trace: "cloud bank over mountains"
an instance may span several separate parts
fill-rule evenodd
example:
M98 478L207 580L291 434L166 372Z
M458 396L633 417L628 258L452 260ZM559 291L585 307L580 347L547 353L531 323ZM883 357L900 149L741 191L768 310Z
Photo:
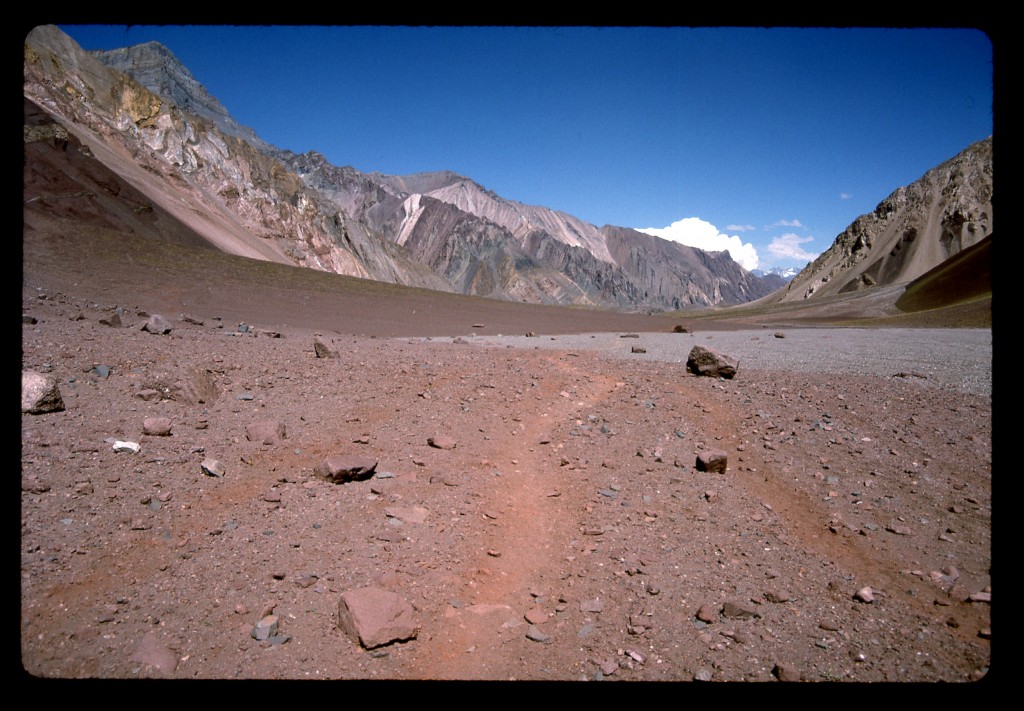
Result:
M759 264L759 257L753 244L743 242L739 236L721 233L715 225L696 217L690 217L674 222L665 228L635 228L640 232L711 252L728 251L733 260L749 271L757 268Z

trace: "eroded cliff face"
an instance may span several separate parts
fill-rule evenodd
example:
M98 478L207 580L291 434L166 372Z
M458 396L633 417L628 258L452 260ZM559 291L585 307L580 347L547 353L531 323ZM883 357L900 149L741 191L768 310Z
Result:
M300 155L265 144L249 128L239 125L166 48L156 42L107 52L86 53L56 27L39 27L28 36L25 47L25 96L80 142L97 159L158 206L219 249L239 255L400 284L537 303L580 304L638 309L658 309L738 303L765 295L775 284L749 275L724 253L711 255L630 230L595 227L565 213L506 200L469 179L447 171L396 177L334 166L316 151Z
M896 190L878 205L872 213L860 216L836 239L832 246L794 278L780 296L780 301L786 302L846 293L872 287L909 282L992 233L992 137L988 137L927 173L914 183Z

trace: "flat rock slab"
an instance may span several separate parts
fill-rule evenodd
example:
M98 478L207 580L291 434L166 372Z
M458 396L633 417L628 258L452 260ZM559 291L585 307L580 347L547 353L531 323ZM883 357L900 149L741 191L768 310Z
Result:
M435 448L447 450L454 449L456 446L456 442L454 438L444 435L435 435L435 436L428 438L428 445Z
M408 640L417 637L420 627L412 607L406 600L396 593L375 587L367 587L343 593L339 602L338 619L338 626L344 633L367 649L378 647L395 642Z
M314 467L314 474L320 477L331 480L335 483L344 483L349 481L369 479L373 476L378 462L374 459L355 455L335 455L328 458Z
M146 417L143 422L143 433L152 436L171 436L172 422L170 418L164 417Z
M263 420L254 422L246 426L246 437L248 441L256 442L266 445L275 445L280 443L287 435L286 427L284 423L280 421Z

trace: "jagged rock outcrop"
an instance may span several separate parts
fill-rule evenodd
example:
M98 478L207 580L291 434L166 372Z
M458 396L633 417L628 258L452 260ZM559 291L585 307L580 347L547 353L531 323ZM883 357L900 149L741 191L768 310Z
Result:
M910 282L968 247L977 244L992 233L992 139L991 135L928 172L914 183L897 189L878 205L873 212L859 217L836 239L832 246L798 274L780 294L779 302L790 302L851 292L872 287Z

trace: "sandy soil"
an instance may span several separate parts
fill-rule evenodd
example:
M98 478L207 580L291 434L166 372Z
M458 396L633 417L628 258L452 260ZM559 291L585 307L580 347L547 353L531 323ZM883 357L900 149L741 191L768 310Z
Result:
M324 291L307 285L244 284L231 271L211 279L204 262L132 254L128 266L100 248L72 253L66 238L26 233L23 296L22 366L55 377L67 407L62 412L21 416L21 664L35 678L638 680L969 682L985 678L991 663L991 398L983 389L950 385L927 369L941 354L928 346L912 353L913 366L878 359L878 371L785 367L786 358L745 366L732 381L692 376L680 361L631 354L631 347L673 323L653 317L526 309L433 296ZM415 639L366 650L337 627L340 595L367 585L394 591L413 606L420 628ZM314 467L333 454L359 454L379 461L375 478L338 485L314 475ZM247 439L247 426L283 423L288 437L273 446ZM793 351L814 340L765 330L758 345ZM714 447L729 456L726 473L699 472L696 455ZM173 332L159 336L140 330L150 313L169 317ZM252 630L269 613L279 620L278 636L259 642ZM170 436L146 435L142 423L153 416L171 419ZM585 349L587 336L558 344L558 333L593 331L606 348ZM210 457L223 463L224 477L208 476L200 466ZM315 358L317 336L338 353L336 358ZM138 454L114 452L113 440L138 442ZM432 448L428 437L452 436L455 449ZM541 334L504 343L494 334ZM716 327L702 324L688 339L699 340ZM120 307L121 327L102 325ZM983 348L969 357L991 364Z

